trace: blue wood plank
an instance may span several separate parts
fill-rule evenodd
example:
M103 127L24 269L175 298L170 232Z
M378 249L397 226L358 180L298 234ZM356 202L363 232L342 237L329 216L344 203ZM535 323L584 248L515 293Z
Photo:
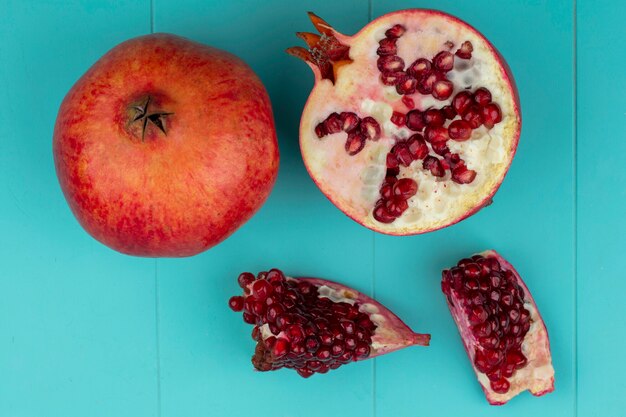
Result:
M51 148L53 127L58 107L64 95L78 77L103 53L120 41L149 30L148 2L119 1L109 5L86 1L49 1L27 2L7 0L0 2L0 202L0 259L0 415L25 417L52 416L153 416L156 412L156 381L154 261L127 257L113 252L90 238L78 225L64 200L55 176Z
M376 360L376 417L418 414L449 416L465 415L550 416L572 416L574 412L575 389L574 346L574 281L573 82L573 11L571 2L545 1L518 1L499 2L491 0L471 1L441 0L420 2L418 7L439 9L455 15L473 25L493 42L507 60L517 81L522 105L523 126L519 147L510 171L492 205L459 224L437 232L406 239L376 235L376 296L389 304L417 330L432 332L432 346L426 349L409 349ZM556 377L556 392L536 399L527 393L516 398L504 407L489 407L473 373L440 289L441 270L465 256L490 248L496 249L515 264L534 295L550 332ZM417 6L415 2L396 0L373 3L373 17L395 10Z
M304 170L298 145L298 127L301 111L312 84L312 74L308 67L284 52L286 47L303 44L295 35L295 31L313 31L305 11L313 10L347 32L355 31L367 21L367 2L356 0L333 5L325 2L291 3L276 1L237 3L186 1L173 3L157 0L155 4L155 30L177 33L236 54L249 63L265 84L272 99L281 153L281 165L277 183L267 203L255 217L225 242L206 253L189 260L158 260L162 407L162 416L246 415L317 416L323 414L319 399L323 398L323 409L333 409L332 414L368 416L372 414L372 363L363 362L305 380L289 370L266 373L254 372L250 360L254 347L250 326L243 323L240 314L231 313L226 304L229 297L237 293L236 276L244 270L258 271L276 266L293 275L309 275L335 279L369 293L372 288L372 233L347 218L325 199Z
M623 68L626 64L626 27L623 20L626 15L626 3L621 1L597 2L582 0L578 2L577 106L578 126L577 167L578 189L578 360L578 380L579 416L623 416L626 412L626 392L624 352L624 297L626 293L626 259L623 254L626 244L626 174L623 161L626 150L626 103L624 96L626 85Z

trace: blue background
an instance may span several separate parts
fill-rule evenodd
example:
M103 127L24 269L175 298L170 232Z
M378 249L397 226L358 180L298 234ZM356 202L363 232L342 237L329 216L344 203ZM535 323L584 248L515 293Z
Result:
M624 343L625 247L626 154L625 3L621 1L495 0L381 1L278 1L124 0L112 2L0 0L0 417L83 416L349 416L591 416L626 416ZM345 217L318 191L303 167L297 141L299 116L314 79L308 67L283 52L286 47L301 43L293 32L313 30L304 12L312 9L344 33L354 33L371 19L389 11L411 7L438 8L465 19L488 37L509 61L520 91L524 123L517 157L493 205L458 225L427 235L397 238L375 234ZM278 181L269 200L259 213L227 241L202 255L186 259L145 259L123 256L97 243L80 228L65 203L55 176L51 148L52 128L62 97L81 74L106 51L123 40L153 31L174 32L230 51L245 59L261 77L272 97L282 156ZM236 275L243 270L256 271L276 266L293 275L304 274L335 279L375 296L398 313L414 330L433 333L431 348L412 348L305 380L290 372L252 373L250 327L225 307L228 297L237 292ZM488 406L473 374L439 288L440 270L461 257L488 248L495 248L515 264L532 291L550 331L556 378L556 392L539 399L524 393L502 408Z

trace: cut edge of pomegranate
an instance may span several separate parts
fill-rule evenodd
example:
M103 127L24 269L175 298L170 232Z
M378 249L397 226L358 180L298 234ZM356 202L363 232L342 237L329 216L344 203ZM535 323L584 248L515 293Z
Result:
M352 299L361 305L360 311L369 314L372 321L377 326L372 337L371 352L368 358L379 356L388 353L407 347L415 345L422 346L429 346L430 338L430 334L421 334L415 332L396 315L385 306L368 296L351 288L338 283L317 278L303 277L297 277L296 279L302 280L317 286L326 286L342 293L345 298Z
M465 350L486 398L490 405L503 405L516 396L524 391L528 391L533 395L539 397L554 391L554 369L552 363L549 338L547 329L530 291L513 265L494 250L486 250L476 254L487 258L492 257L496 259L504 269L511 271L524 292L524 302L532 304L531 319L537 325L532 342L525 337L521 347L529 343L533 344L532 355L528 355L528 364L517 372L526 368L533 369L540 367L546 367L546 377L541 378L532 373L527 380L515 373L510 379L511 385L507 393L501 394L491 390L490 382L486 375L478 370L474 364L474 344L476 340L469 330L469 324L464 317L465 313L459 311L460 307L454 306L446 296L446 301L460 334Z
M467 28L484 41L487 47L501 67L503 80L510 90L513 101L513 112L516 116L516 127L511 136L508 161L499 178L495 179L489 193L485 197L459 216L419 228L409 225L402 227L391 228L386 224L376 221L372 218L363 216L355 211L337 203L332 196L332 189L324 185L308 162L306 157L302 159L309 175L328 200L341 209L344 214L356 222L372 230L386 235L399 236L416 235L430 232L451 226L470 217L483 208L492 204L494 196L499 189L509 170L516 153L521 133L522 119L519 94L511 69L501 54L487 38L470 24L450 14L438 10L413 8L400 10L382 15L370 22L353 35L344 35L324 22L335 38L341 43L349 47L352 45L352 40L368 30L375 23L384 20L392 20L393 16L408 13L419 13L426 12L441 16ZM299 140L301 149L305 148L305 140L308 127L305 116L309 103L314 95L309 95L303 111L299 128ZM312 69L317 83L324 78L317 66L311 60L302 57ZM336 76L341 66L335 69ZM292 52L290 47L288 53L298 56ZM351 60L344 64L350 64ZM309 16L313 15L309 11Z

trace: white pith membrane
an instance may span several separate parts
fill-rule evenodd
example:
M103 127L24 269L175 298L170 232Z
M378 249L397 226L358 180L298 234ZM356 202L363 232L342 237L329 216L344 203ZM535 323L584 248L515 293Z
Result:
M353 62L338 69L336 83L321 79L319 70L313 65L316 83L303 112L300 130L300 143L304 161L309 172L324 194L347 215L371 229L390 234L416 234L447 226L460 220L487 203L501 182L512 160L519 134L520 120L512 90L511 83L492 46L474 29L453 17L437 12L421 10L406 10L381 17L352 37L336 34L337 40L350 47L350 57ZM413 178L418 184L418 193L408 200L409 208L390 224L378 222L372 215L373 208L380 197L379 191L386 174L386 155L396 142L396 138L405 139L415 133L404 126L400 128L390 121L393 110L405 113L409 111L394 87L381 84L377 60L378 42L385 37L385 31L397 24L403 25L407 31L397 40L398 54L404 61L406 69L415 59L422 57L431 60L439 51L450 50L443 44L448 41L453 43L452 54L465 40L473 44L472 58L468 60L455 57L455 67L446 75L454 84L454 91L448 100L440 100L417 93L406 96L414 101L416 109L440 108L451 103L455 95L468 87L471 93L479 87L487 87L502 112L502 120L489 130L484 125L473 131L470 139L463 142L448 140L447 145L452 153L458 153L468 168L477 172L476 178L470 184L458 184L452 181L449 169L441 179L422 168L422 160L413 161L409 167L400 166L399 178ZM373 116L382 127L382 138L375 142L367 139L364 149L352 157L344 149L347 134L343 132L318 138L313 128L333 112L354 112L360 117ZM431 150L430 155L442 158ZM446 119L445 128L452 121Z
M456 291L451 287L450 294L454 304L448 303L452 315L457 326L473 368L490 404L495 405L502 405L523 391L528 390L534 395L539 396L554 390L554 369L552 365L549 340L546 327L535 305L533 298L525 284L515 269L510 264L494 251L489 250L478 254L484 257L495 257L504 270L511 270L525 293L524 306L530 313L531 326L525 336L520 349L528 361L524 368L516 370L512 376L506 379L510 382L510 389L503 395L492 390L489 379L486 374L479 371L474 364L476 346L482 349L471 331L472 326L467 315L464 311Z
M416 334L394 314L379 303L359 292L339 284L312 278L294 278L286 276L285 280L295 280L306 281L318 287L318 298L327 298L336 303L343 302L353 305L359 303L359 312L368 314L369 318L376 326L371 338L369 358L377 356L419 343L424 340L424 335ZM276 334L272 333L267 323L258 327L263 341L272 336L277 337L290 338L283 330ZM252 292L252 283L248 287Z

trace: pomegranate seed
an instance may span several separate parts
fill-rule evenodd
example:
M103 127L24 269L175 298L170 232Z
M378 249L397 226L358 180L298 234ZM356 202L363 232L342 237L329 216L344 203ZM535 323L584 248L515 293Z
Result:
M469 317L470 323L474 324L478 324L483 322L488 319L488 314L484 307L480 305L472 307L471 312L470 310Z
M418 110L412 110L407 113L406 118L406 126L410 129L414 131L420 131L426 127L426 123L423 116L423 113Z
M433 156L427 156L424 160L423 164L423 168L429 170L433 176L439 177L443 177L445 173L442 165L440 160Z
M487 373L487 376L490 381L496 381L500 379L501 379L502 375L501 369L497 368Z
M251 284L255 279L255 277L252 273L246 272L242 273L238 276L238 283L241 288L246 289L250 283Z
M320 345L320 341L319 340L316 336L313 335L309 336L305 339L305 347L308 352L316 352Z
M364 137L364 138L369 140L376 141L380 138L381 134L381 128L378 122L372 117L368 116L361 120L360 129L361 133Z
M469 107L472 103L472 98L471 94L467 91L462 91L457 94L454 98L452 104L457 114L461 115L465 114L465 112Z
M497 336L496 335L493 335L479 339L479 343L485 348L497 349L495 348L497 348L499 344L499 340ZM492 326L492 330L493 332L493 328Z
M348 154L352 156L357 154L364 148L365 144L365 137L359 132L350 132L346 141L345 145L345 149Z
M344 353L345 349L344 344L340 342L337 342L331 346L331 355L334 357L338 357L342 355Z
M229 299L229 306L233 311L238 312L243 310L244 302L244 300L242 296L234 296Z
M254 315L250 314L251 313L244 312L243 315L243 321L249 324L254 324L256 323L256 319Z
M472 130L469 123L464 120L453 120L448 127L448 134L450 138L459 141L463 141L469 139L471 135Z
M382 186L380 190L380 194L383 198L384 199L388 199L392 197L393 195L393 187L390 185L386 184Z
M432 65L430 61L424 58L419 58L407 68L407 73L408 73L419 79L425 74L431 70Z
M273 292L273 287L267 281L263 280L256 280L252 286L252 294L256 299L263 300L269 295Z
M268 273L266 277L267 281L271 283L284 281L285 278L283 274L280 270L275 269L271 269Z
M282 338L278 338L274 344L273 349L273 353L275 357L280 357L286 355L289 351L289 341L286 339Z
M522 351L509 351L507 354L506 359L506 363L510 365L514 365L515 369L520 369L524 367L527 363L527 358L520 352Z
M401 98L402 101L408 109L412 109L415 107L415 103L414 102L410 97L404 96Z
M442 126L445 122L445 117L441 111L437 109L430 109L425 111L423 116L425 121L428 126L435 127Z
M398 81L396 85L396 91L401 95L406 95L413 94L416 90L417 80L411 76L407 76L402 80Z
M494 125L498 123L502 120L502 116L500 108L496 103L489 103L481 109L481 113L483 121L485 126L489 129L493 128Z
M259 329L258 326L254 326L251 335L253 340L257 341L261 340L260 339L261 334Z
M379 41L379 47L377 51L378 56L393 55L397 54L396 39L390 38L384 38Z
M449 98L452 94L454 86L452 82L448 80L437 80L433 86L432 94L435 99L441 100L445 100Z
M422 75L418 82L417 89L421 94L427 95L432 93L434 84L441 79L440 73L433 71L429 71L422 74Z
M474 101L479 105L481 106L485 106L489 103L491 102L492 98L491 94L489 90L483 87L480 87L474 92L473 97Z
M317 350L316 357L320 360L326 360L330 358L331 356L331 352L329 348L327 347L323 347Z
M268 322L275 322L277 317L283 313L284 311L282 307L278 304L273 304L268 307L266 314L266 318Z
M513 374L515 370L515 366L511 364L506 364L501 367L502 376L505 378L510 378Z
M468 108L463 115L462 119L469 123L470 127L473 129L477 129L483 122L481 114L481 109L474 105Z
M511 309L508 313L509 315L509 319L510 323L514 323L514 324L518 322L520 317L520 313L519 310L515 309Z
M393 195L401 197L406 200L416 194L418 188L417 184L413 179L407 178L402 178L395 183L393 187Z
M343 124L340 117L338 113L335 112L330 114L324 122L326 130L329 134L340 133L343 129Z
M507 307L511 307L513 304L513 296L510 294L502 294L501 297L501 303Z
M381 56L377 61L377 65L379 70L384 73L402 71L404 68L404 61L399 57L395 55L388 55L386 56Z
M504 358L501 352L497 350L487 349L484 352L486 361L492 366L495 366L502 362Z
M406 143L402 142L397 144L392 150L400 164L407 167L410 165L413 160L412 156L410 152Z
M462 162L458 154L452 154L452 153L446 156L446 157L449 161L449 162L452 166L456 166L458 164Z
M427 141L432 143L439 142L444 142L448 140L448 131L445 127L441 126L437 127L430 127L430 126L425 129L424 136Z
M345 349L349 350L353 350L356 348L357 344L357 342L355 338L353 337L347 337L344 342L345 346Z
M366 343L359 342L356 347L354 352L355 352L356 357L361 358L369 357L370 349L369 345L365 344Z
M297 368L296 371L301 377L306 378L307 378L313 375L314 372L312 370L305 368Z
M453 106L449 105L448 105L446 106L445 106L441 109L443 113L446 118L451 120L455 118L457 114L455 109Z
M318 124L317 124L314 130L318 138L320 138L320 139L327 135L327 132L324 124L323 122Z
M350 112L343 112L339 115L342 122L342 130L345 132L350 132L359 125L360 120L358 116L354 113Z
M434 152L439 155L444 156L448 153L450 152L449 148L447 147L446 142L442 142L440 141L438 142L433 142L432 141L431 146ZM444 169L448 169L449 167L447 161L443 160L442 163Z
M526 309L525 308L520 311L520 322L523 323L527 322L529 320L530 316L530 312Z
M404 34L406 30L403 25L397 24L396 24L385 32L385 36L388 38L398 38Z
M400 197L393 197L385 202L385 208L387 209L388 213L397 218L397 217L401 216L404 211L408 208L408 204L406 200Z
M473 47L470 41L464 41L461 46L456 52L456 56L463 59L470 59L472 55L473 49Z
M473 327L473 332L476 337L481 337L485 338L489 336L490 336L492 329L491 323L490 323L486 321L485 322L478 324Z
M488 373L491 369L491 368L486 359L482 351L480 350L476 350L475 359L474 357L474 362L476 369L483 373Z
M398 168L399 164L399 162L396 157L396 155L391 152L387 154L386 159L386 165L388 169L393 169Z
M494 392L503 394L507 392L508 392L509 388L510 388L510 384L506 379L502 378L496 381L491 381L490 384L491 387Z
M396 124L398 126L404 126L406 121L406 115L402 113L395 111L392 114L391 119L392 123Z
M417 159L424 159L428 154L428 147L425 142L423 137L419 134L413 134L407 142L407 147L410 153L414 160Z
M454 55L447 51L440 51L433 59L433 65L439 70L443 72L447 72L453 69L454 63Z
M400 80L403 80L406 76L406 75L403 71L400 71L396 72L385 72L381 73L380 78L381 82L385 85L389 86L393 86L397 84Z
M383 203L375 207L373 212L373 216L378 222L385 223L392 223L395 219L397 217L395 217L388 212Z
M457 183L462 184L467 184L473 182L476 176L476 171L467 169L464 165L459 165L452 170L452 180Z

